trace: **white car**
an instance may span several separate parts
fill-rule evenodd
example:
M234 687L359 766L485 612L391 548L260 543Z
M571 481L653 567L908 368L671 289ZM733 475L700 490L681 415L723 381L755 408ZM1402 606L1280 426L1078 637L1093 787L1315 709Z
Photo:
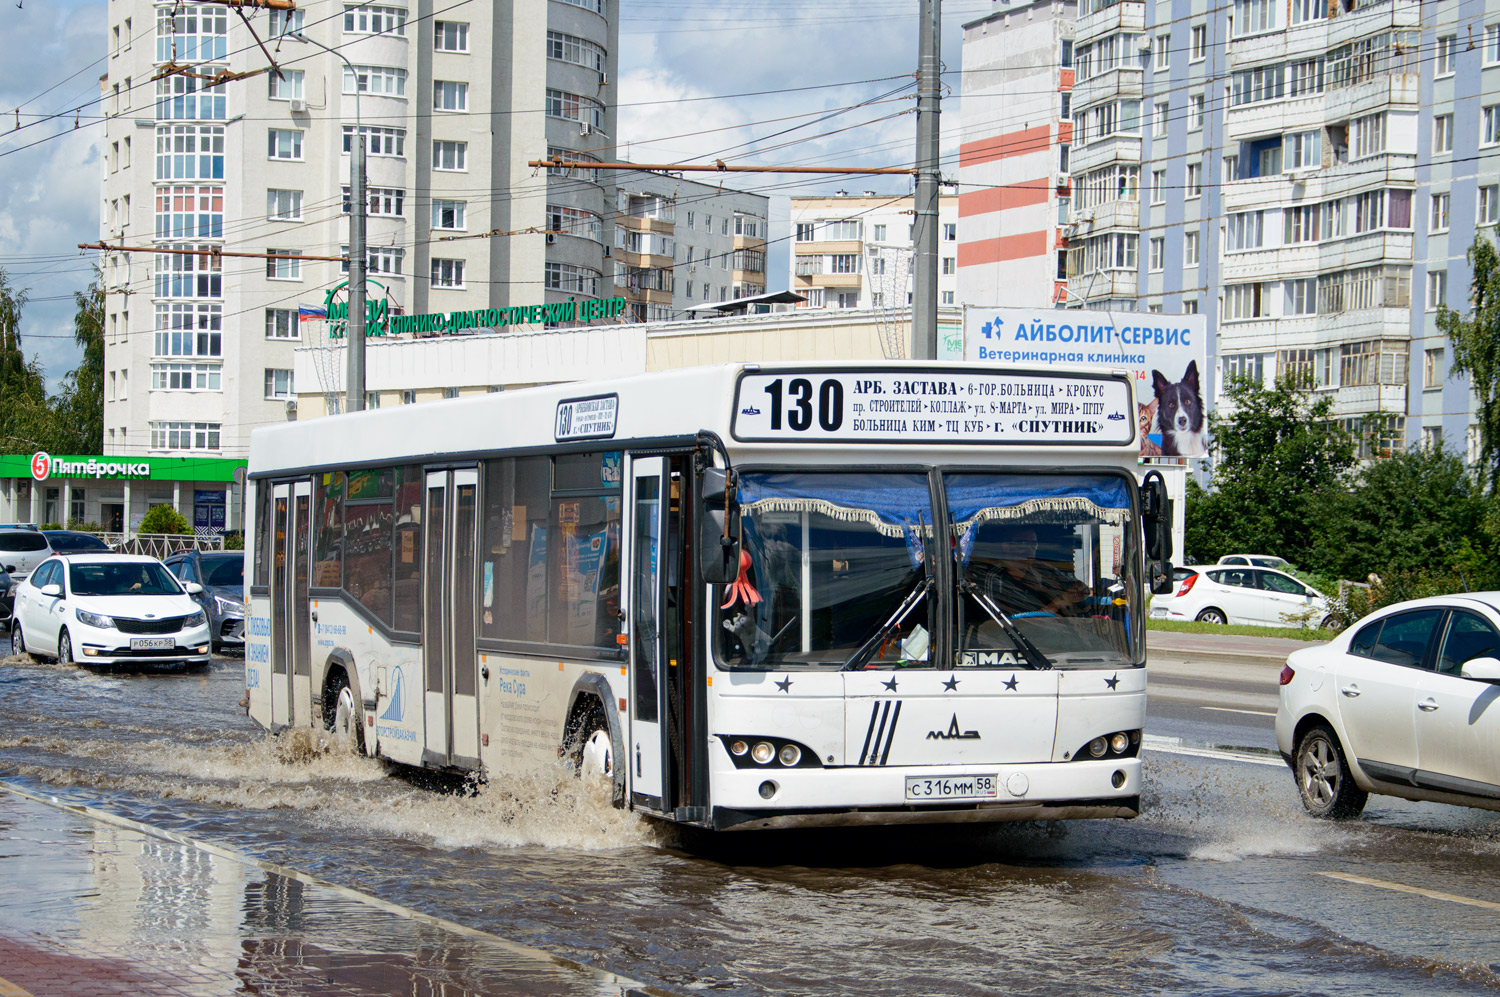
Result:
M1370 793L1500 810L1500 614L1500 593L1490 592L1421 599L1393 605L1365 617L1329 643L1293 652L1283 670L1276 727L1279 750L1292 769L1304 806L1317 817L1348 818L1360 814Z
M39 564L54 553L47 538L41 531L34 529L0 529L0 559L15 582L23 581Z
M1326 596L1286 573L1265 568L1215 565L1188 577L1179 585L1166 609L1168 620L1193 620L1217 624L1244 624L1278 627L1296 627L1303 619L1327 629L1333 622Z
M1223 565L1234 565L1262 567L1285 571L1290 571L1293 566L1285 559L1277 556L1250 554L1231 554L1220 557L1216 563Z
M1153 594L1150 600L1149 608L1151 619L1164 619L1168 617L1168 608L1181 584L1187 578L1204 570L1203 566L1176 566L1172 568L1173 576L1173 588L1172 592Z
M107 554L57 555L41 563L16 590L10 651L83 664L112 665L139 664L164 665L208 664L210 654L210 635L204 612L191 598L195 583L182 584L154 557Z

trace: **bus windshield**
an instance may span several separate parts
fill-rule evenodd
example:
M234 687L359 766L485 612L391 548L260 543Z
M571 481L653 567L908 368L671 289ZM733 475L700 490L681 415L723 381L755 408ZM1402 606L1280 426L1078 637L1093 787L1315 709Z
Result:
M722 587L715 628L720 661L731 667L766 669L925 665L935 601L930 594L932 499L926 474L817 472L743 473L739 487L744 568L737 584Z
M1142 659L1135 537L1129 479L1114 474L944 474L957 586L957 666L1007 665L1025 667L1127 667Z

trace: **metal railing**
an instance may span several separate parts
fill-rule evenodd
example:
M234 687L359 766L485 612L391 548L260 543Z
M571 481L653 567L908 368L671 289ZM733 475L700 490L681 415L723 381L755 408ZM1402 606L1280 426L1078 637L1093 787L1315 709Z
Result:
M187 550L224 550L223 536L200 537L189 534L139 534L106 532L97 534L118 553L146 555L161 558Z

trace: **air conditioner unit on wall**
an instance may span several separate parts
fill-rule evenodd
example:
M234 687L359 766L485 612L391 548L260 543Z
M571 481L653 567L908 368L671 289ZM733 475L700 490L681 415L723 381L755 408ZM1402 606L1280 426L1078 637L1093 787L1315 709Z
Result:
M556 241L556 233L546 233L546 244L554 244Z
M305 99L292 99L289 103L289 108L292 113L300 113L307 111L307 105Z
M1072 181L1069 173L1059 172L1056 176L1055 183L1058 188L1068 187Z
M585 121L580 123L580 135L587 136L590 134L592 129L590 123Z

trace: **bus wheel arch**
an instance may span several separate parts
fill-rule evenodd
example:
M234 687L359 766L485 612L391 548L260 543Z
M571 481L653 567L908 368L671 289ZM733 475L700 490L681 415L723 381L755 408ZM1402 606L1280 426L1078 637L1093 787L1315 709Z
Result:
M571 690L561 749L564 756L573 761L577 769L581 770L585 750L592 736L600 732L607 734L612 761L613 803L617 808L625 805L625 758L623 727L611 688L603 676L596 673L588 673L578 679Z
M324 664L320 699L322 723L325 729L338 733L346 731L352 750L360 754L367 754L367 742L364 729L365 719L358 672L351 655L345 650L339 649L330 653Z

